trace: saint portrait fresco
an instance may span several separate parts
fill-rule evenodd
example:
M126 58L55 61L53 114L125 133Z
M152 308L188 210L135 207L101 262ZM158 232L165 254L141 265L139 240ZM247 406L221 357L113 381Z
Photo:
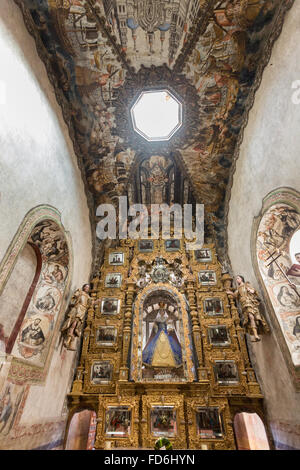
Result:
M49 319L45 316L33 316L25 320L23 325L19 333L18 348L24 358L29 358L38 354L44 349L47 343L47 339L49 332L50 328L50 324Z
M66 267L63 266L59 264L50 263L52 264L49 264L47 269L43 274L44 279L48 284L52 284L58 287L64 282L67 272Z
M53 287L49 288L45 286L44 285L44 289L39 289L38 294L39 294L35 305L37 309L44 312L48 312L52 311L58 302L60 295L59 291L57 290Z
M282 284L278 283L273 287L274 297L275 295L279 304L278 309L283 312L290 311L298 311L300 307L300 298L297 294L294 289L292 289L290 285L286 283Z
M112 437L127 437L130 435L131 421L131 409L126 406L120 406L118 407L114 406L110 406L106 409L105 418L105 435Z
M151 434L158 437L162 436L169 437L174 437L177 433L176 411L173 406L153 406L150 411L150 420Z
M18 386L11 383L8 383L1 392L0 397L0 439L8 435L12 430L17 420L17 414L20 407L24 398L25 390L25 386Z
M21 338L21 342L25 344L27 344L31 346L38 346L42 344L45 340L45 337L42 329L40 326L41 320L40 318L36 318L35 320L22 330Z

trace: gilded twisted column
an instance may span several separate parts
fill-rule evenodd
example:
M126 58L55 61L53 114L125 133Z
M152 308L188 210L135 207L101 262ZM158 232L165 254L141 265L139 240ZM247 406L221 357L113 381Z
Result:
M192 276L189 276L186 281L186 293L189 304L190 309L190 313L192 324L192 331L198 362L199 364L198 369L198 373L199 381L207 380L207 374L204 370L204 357L202 343L201 333L196 302L195 289L194 280Z
M120 370L120 381L128 381L129 376L129 372L127 364L129 348L131 335L132 309L133 300L135 292L135 282L131 281L127 281L126 298L125 310L123 328L123 339L122 358L121 360L122 364Z

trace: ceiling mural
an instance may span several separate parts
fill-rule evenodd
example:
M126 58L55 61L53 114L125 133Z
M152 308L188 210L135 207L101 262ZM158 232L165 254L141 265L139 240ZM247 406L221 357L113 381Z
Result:
M233 172L249 110L253 103L254 94L260 83L262 72L269 59L272 46L280 32L287 9L292 6L293 0L168 0L15 0L22 10L26 26L35 39L40 57L44 62L68 127L81 170L90 208L91 224L95 226L95 209L101 202L116 202L118 196L128 194L128 189L137 178L138 162L153 155L161 155L172 159L174 155L190 185L194 201L205 204L206 216L213 228L221 261L226 259L226 219ZM167 144L147 142L133 130L130 118L130 108L141 90L168 89L183 105L183 125ZM99 245L95 239L95 263L99 258Z

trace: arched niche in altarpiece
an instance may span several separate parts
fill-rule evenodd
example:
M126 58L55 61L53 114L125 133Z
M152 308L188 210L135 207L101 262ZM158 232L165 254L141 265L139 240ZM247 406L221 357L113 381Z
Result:
M159 283L148 286L140 292L136 299L133 310L133 316L131 350L131 357L130 362L131 366L130 377L134 382L162 382L173 383L192 382L196 380L195 356L192 341L190 323L186 301L182 294L174 287L167 284Z

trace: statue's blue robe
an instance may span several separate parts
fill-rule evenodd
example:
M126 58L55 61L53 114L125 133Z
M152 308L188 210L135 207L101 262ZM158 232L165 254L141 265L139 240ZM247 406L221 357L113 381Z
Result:
M167 328L167 324L164 322L156 322L158 329L155 334L152 333L143 351L142 356L143 363L148 365L152 365L152 361L158 339L162 331L164 331L168 339L174 358L176 365L179 366L182 364L182 350L175 333L174 332L168 333Z

